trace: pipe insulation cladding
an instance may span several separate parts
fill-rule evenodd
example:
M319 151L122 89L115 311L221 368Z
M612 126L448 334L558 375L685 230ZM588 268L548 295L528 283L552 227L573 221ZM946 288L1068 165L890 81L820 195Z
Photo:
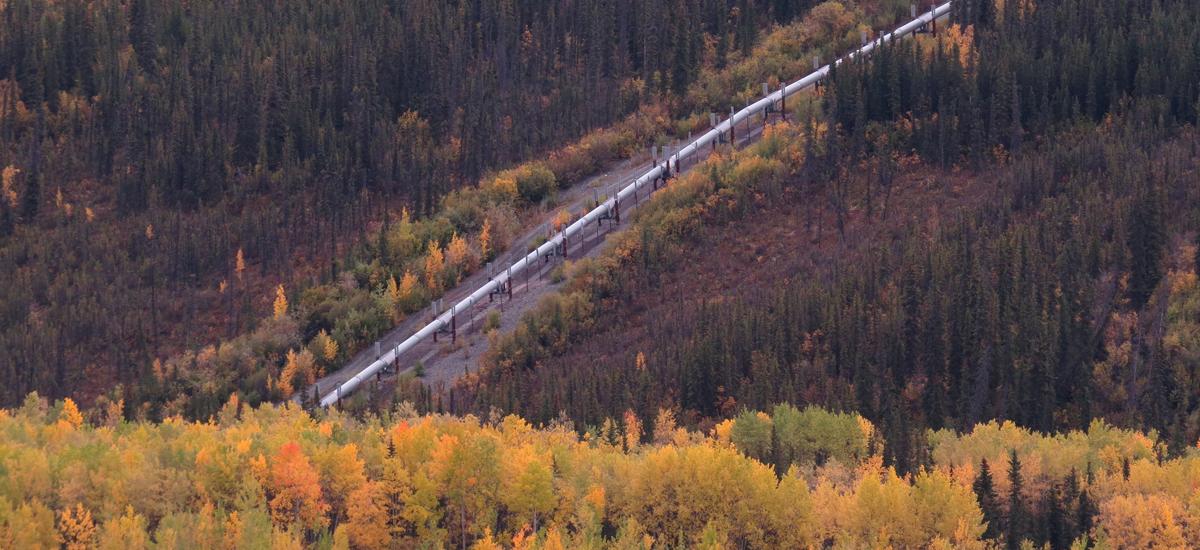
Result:
M665 174L677 174L680 160L711 144L737 124L765 110L776 102L810 87L828 77L831 67L860 56L868 55L883 44L909 35L949 13L952 2L947 1L902 26L869 42L856 50L773 93L767 95L742 109L666 159L665 164L658 164L619 191L616 197L611 197L534 250L530 252L468 296L439 315L431 322L322 398L320 403L324 408L333 405L387 365L421 341L448 326L457 314L467 311L498 287L528 267L537 259L547 256L566 239L582 232L587 225L597 221L618 202L627 200L642 188Z

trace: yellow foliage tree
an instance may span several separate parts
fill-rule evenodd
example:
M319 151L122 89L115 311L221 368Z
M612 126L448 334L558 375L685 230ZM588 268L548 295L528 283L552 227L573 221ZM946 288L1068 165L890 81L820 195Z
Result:
M294 350L289 350L286 355L286 362L278 380L277 387L284 398L289 398L294 392L294 388L298 385L310 386L315 382L316 372L315 356L307 349L302 349L298 353Z
M655 419L652 437L655 444L660 445L666 444L671 442L676 428L676 422L673 410L666 408L660 408Z
M347 500L348 520L345 524L350 543L356 548L375 549L387 548L391 540L388 523L389 516L385 507L386 496L381 485L377 482L367 482L350 494Z
M273 304L274 318L276 319L280 319L287 315L289 305L284 287L281 283L276 290L276 297Z
M329 504L334 515L339 518L347 518L347 500L349 495L368 482L364 470L364 462L358 455L358 447L354 442L349 444L327 448L316 456L326 499Z
M135 512L132 506L127 506L123 515L119 517L115 517L103 523L99 543L100 550L140 550L149 548L149 538L147 532L147 522L145 517Z
M491 224L491 220L485 217L478 239L479 239L480 255L483 261L487 261L491 259L492 247Z
M501 494L502 500L510 511L514 512L521 520L530 522L537 532L540 518L554 510L556 502L553 486L553 474L551 469L549 456L539 453L531 446L526 445L511 451L505 455L503 481Z
M437 242L430 240L427 253L425 260L425 279L426 285L434 295L440 294L442 287L442 278L445 265L443 251Z
M407 313L415 298L416 286L418 283L417 277L410 272L406 270L400 281L399 288L399 294L398 298L401 306Z
M244 524L236 510L230 512L225 524L223 539L224 550L234 550L244 546L242 539L244 528Z
M235 273L237 277L239 282L242 281L244 272L246 267L244 258L243 249L239 247L236 253L235 262Z
M642 434L642 423L635 412L628 408L623 416L624 430L624 436L625 450L630 451L634 450L640 445Z
M468 262L469 258L467 245L465 240L455 232L452 236L447 248L446 255L446 260L449 265L457 270L463 270L469 268Z
M8 164L0 173L0 200L6 200L11 208L16 208L18 204L18 196L15 187L15 181L16 175L21 171L14 166Z
M399 286L394 276L389 276L386 289L386 293L389 299L392 303L396 303L399 298Z
M314 339L317 348L320 352L325 361L330 362L336 358L339 351L339 346L336 340L331 337L326 330L322 329Z
M74 428L79 428L82 424L84 420L78 408L73 400L69 397L64 400L63 407L59 417L60 421L64 422Z
M1176 498L1166 495L1118 495L1100 506L1100 522L1112 548L1185 548L1190 546L1184 536L1184 527L1179 520L1186 518L1184 505Z
M59 516L59 541L65 550L86 550L94 548L97 530L90 511L85 508L78 502L74 508L69 508L61 512Z

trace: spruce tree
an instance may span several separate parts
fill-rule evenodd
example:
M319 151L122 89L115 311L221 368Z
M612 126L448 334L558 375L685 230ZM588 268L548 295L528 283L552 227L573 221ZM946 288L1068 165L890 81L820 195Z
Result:
M1071 540L1067 535L1068 530L1065 524L1064 503L1061 487L1052 485L1047 488L1043 501L1044 525L1042 534L1044 542L1048 543L1051 548L1068 548Z
M1194 263L1195 265L1194 270L1197 275L1200 276L1200 231L1198 231L1195 240L1195 244Z
M1021 493L1023 489L1023 478L1021 472L1021 464L1017 453L1014 448L1010 453L1008 478L1010 483L1009 504L1006 531L1006 547L1010 550L1019 550L1021 541L1025 538L1024 521L1024 508Z
M1078 534L1082 535L1090 532L1093 524L1093 518L1096 513L1089 497L1088 489L1094 480L1094 475L1092 465L1089 461L1087 467L1085 477L1086 481L1085 485L1080 492L1078 506L1076 516L1076 529Z
M1135 306L1140 308L1146 304L1162 276L1161 261L1166 238L1162 220L1159 201L1152 196L1144 196L1135 205L1130 214L1128 243L1131 263L1130 290L1131 298Z
M0 198L0 237L5 237L11 235L14 230L14 223L11 209L6 199Z
M987 524L984 538L995 539L999 534L999 515L997 507L997 498L989 465L985 457L980 463L980 470L973 483L973 489L976 495L985 520Z

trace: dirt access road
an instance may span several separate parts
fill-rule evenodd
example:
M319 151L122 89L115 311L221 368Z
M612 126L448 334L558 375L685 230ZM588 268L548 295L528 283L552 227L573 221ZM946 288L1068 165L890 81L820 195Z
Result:
M497 296L494 302L483 301L457 317L457 330L455 336L443 332L437 339L427 338L400 356L392 367L379 375L377 383L385 384L396 376L410 372L419 364L424 368L423 383L439 391L457 378L478 368L478 358L487 350L488 340L481 330L488 313L492 308L500 312L500 330L506 332L516 326L523 314L534 306L542 297L558 288L562 284L553 281L549 274L561 263L561 257L543 259L536 267L514 277L511 300L507 295ZM598 193L601 199L616 192L653 167L653 162L647 153L611 164L606 171L585 179L558 193L556 203L539 213L537 218L493 263L499 271L524 256L535 242L546 237L548 224L555 213L565 207L572 213L591 207ZM321 378L302 395L325 395L367 367L379 357L379 353L393 348L433 320L432 312L427 308L408 317L376 342L357 353L340 369ZM578 259L595 255L610 234L622 226L607 222L584 234L584 239L576 239L568 243L567 259ZM448 307L469 295L488 281L487 270L481 267L443 295L443 303ZM763 123L752 119L746 122L749 127L735 130L739 147L753 142L761 135ZM622 222L639 205L649 198L648 192L639 197L635 204L621 204ZM684 165L685 172L712 153L710 149L700 153L704 157L688 158ZM687 144L689 140L677 140L665 146L666 153L671 154Z

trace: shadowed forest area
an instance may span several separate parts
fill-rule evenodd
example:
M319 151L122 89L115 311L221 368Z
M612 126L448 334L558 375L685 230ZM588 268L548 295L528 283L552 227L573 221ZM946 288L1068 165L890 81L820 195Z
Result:
M600 163L632 154L652 144L674 112L688 114L719 96L689 97L687 90L703 69L718 70L749 53L765 29L808 12L810 1L553 2L543 5L497 0L478 2L197 2L13 0L0 4L0 152L4 197L0 210L0 270L8 284L0 285L0 375L7 379L0 401L15 405L28 390L63 396L123 384L142 392L154 362L249 333L271 312L277 284L297 303L303 288L343 280L343 273L379 258L390 275L362 281L367 295L385 288L389 276L401 282L406 269L383 252L364 251L363 244L381 223L385 231L407 210L415 221L442 219L417 236L401 260L425 254L431 240L444 250L457 234L478 234L488 217L492 225L511 224L522 212L480 212L479 201L450 213L441 203L449 191L470 187L486 174L556 150L553 176L564 186L596 171ZM335 337L344 353L355 351L389 322L358 300L357 317ZM540 205L546 180L520 181L523 200ZM870 3L877 19L891 24L904 10ZM300 328L304 343L334 324L305 322ZM759 82L744 83L722 92L730 98ZM621 121L645 106L651 110L622 126ZM581 142L586 133L616 124L611 130ZM263 364L282 368L282 352ZM130 400L151 401L154 395L122 395Z

